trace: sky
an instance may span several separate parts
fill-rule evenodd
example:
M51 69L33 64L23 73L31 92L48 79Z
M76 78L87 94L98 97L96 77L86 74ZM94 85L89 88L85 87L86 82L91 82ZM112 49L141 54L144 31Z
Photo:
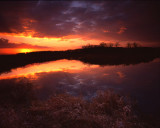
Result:
M32 1L1 1L0 4L0 54L5 53L14 53L26 51L30 48L30 51L38 50L51 50L55 51L60 50L74 49L79 48L84 45L91 44L98 44L101 42L112 43L119 42L121 46L125 46L129 42L137 42L139 45L144 46L159 47L160 45L159 30L160 32L160 19L159 15L160 9L160 2L147 0L148 1L125 0L121 1L121 0L110 1L110 0L105 1L99 0L83 0L79 1L65 0L53 1L36 0Z

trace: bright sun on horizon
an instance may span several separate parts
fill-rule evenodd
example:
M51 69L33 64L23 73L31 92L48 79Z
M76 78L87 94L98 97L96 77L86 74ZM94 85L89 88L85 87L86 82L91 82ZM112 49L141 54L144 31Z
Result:
M20 52L23 53L28 53L33 51L30 49L21 49Z

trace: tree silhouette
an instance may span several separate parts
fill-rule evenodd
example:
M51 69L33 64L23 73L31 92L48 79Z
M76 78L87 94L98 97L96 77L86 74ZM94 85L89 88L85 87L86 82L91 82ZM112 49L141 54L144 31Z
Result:
M88 48L92 48L92 45L91 44L87 44L87 45L82 46L83 49Z
M139 45L135 42L132 44L134 48L137 48L138 46Z
M131 48L132 47L131 43L128 42L127 44L127 48Z
M116 42L115 45L115 47L118 47L120 45L119 42Z
M102 47L106 47L108 45L104 42L101 42L99 45Z
M110 42L109 47L113 47L113 43L111 43Z

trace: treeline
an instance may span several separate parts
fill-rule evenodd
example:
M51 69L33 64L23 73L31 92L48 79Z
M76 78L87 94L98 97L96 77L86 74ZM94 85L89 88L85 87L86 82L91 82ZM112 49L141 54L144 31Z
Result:
M111 48L115 47L116 48L121 47L120 43L119 42L113 43L108 43L102 42L98 45L93 45L89 44L82 46L82 49L91 48L97 48L101 47L106 48ZM141 45L135 42L131 43L128 42L125 47L126 48L134 48L143 47Z

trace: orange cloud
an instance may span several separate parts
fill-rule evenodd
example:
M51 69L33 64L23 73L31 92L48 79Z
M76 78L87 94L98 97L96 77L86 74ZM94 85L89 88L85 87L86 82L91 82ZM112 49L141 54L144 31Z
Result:
M87 39L79 35L72 35L64 36L60 38L61 37L42 37L44 38L38 37L33 37L33 36L35 32L33 31L31 31L27 33L27 34L23 32L23 33L5 33L0 33L0 37L5 38L9 40L9 42L13 42L18 45L23 43L34 46L44 47L48 47L49 48L45 50L61 50L74 49L79 48L83 45L85 45L89 43L92 44L99 44L100 41L98 40L91 39ZM23 47L23 48L27 48L25 44ZM32 48L34 47L30 47L28 48ZM71 46L72 43L72 48Z
M117 74L120 78L124 78L125 76L126 75L121 72L117 72Z
M108 30L103 30L103 32L108 33L110 31Z
M124 33L127 29L126 27L122 26L118 32L116 33L120 34Z

